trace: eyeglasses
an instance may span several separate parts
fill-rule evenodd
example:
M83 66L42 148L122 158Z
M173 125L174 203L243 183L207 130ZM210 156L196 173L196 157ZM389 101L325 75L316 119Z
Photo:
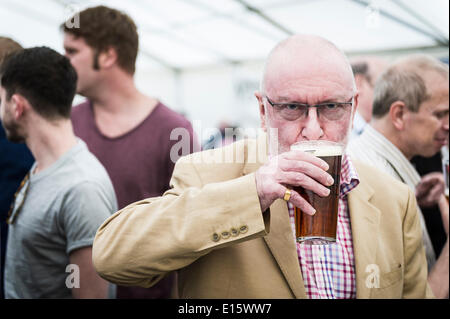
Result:
M318 117L322 116L326 119L331 121L335 121L341 119L345 115L351 113L351 108L353 104L353 98L347 102L330 102L313 105L311 105L300 103L275 103L270 100L266 95L265 97L269 104L285 119L291 121L306 117L308 113L308 109L311 107L316 107L318 115Z
M28 180L29 180L30 173L28 173L22 181L18 189L14 195L14 199L10 207L10 209L8 213L7 224L13 224L17 216L22 208L29 189L29 184ZM17 202L18 206L17 209L15 209L16 204Z

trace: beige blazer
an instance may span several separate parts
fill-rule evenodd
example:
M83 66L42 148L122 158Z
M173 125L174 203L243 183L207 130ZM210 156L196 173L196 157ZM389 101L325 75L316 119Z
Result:
M246 140L235 143L224 148L197 153L181 158L176 164L171 181L171 188L161 197L146 199L127 206L106 220L97 233L93 246L93 262L101 277L117 284L150 287L171 271L178 271L178 295L182 298L307 298L305 291L286 203L283 199L275 201L268 211L262 213L257 195L254 172L265 162L265 155L258 160L257 154L260 143L255 140ZM348 195L356 269L357 298L418 298L433 297L427 283L427 270L415 197L408 187L381 172L360 163L355 164L361 183ZM236 157L232 163L217 163L221 160L230 159L230 154Z

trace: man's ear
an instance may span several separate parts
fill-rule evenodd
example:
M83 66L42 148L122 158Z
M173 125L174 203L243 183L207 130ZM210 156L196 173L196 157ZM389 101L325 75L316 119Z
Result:
M354 119L356 113L359 105L359 91L357 90L354 96L353 101L353 107L352 120L351 118L352 123L352 127L353 127Z
M365 84L366 80L366 79L363 75L359 74L355 74L354 77L356 86L358 90Z
M396 101L390 105L389 116L393 125L397 130L401 131L405 129L405 122L408 111L406 106L404 102L400 101Z
M16 121L23 117L26 113L31 107L30 103L28 101L25 97L20 94L13 94L11 98L14 118Z
M109 47L109 48L102 52L98 54L98 64L101 70L102 69L104 68L107 69L111 67L115 64L116 64L118 58L116 49L112 48L114 47Z
M254 93L254 94L258 101L259 109L260 113L261 127L263 130L263 131L267 132L266 122L265 113L265 109L262 94L258 91Z

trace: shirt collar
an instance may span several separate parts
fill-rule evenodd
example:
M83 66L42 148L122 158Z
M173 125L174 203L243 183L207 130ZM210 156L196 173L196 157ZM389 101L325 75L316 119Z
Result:
M363 133L364 139L368 141L375 152L379 154L383 158L387 161L396 172L404 183L408 184L413 190L420 181L420 176L414 167L411 163L397 147L382 134L373 128L372 126L368 125Z
M360 135L364 130L367 124L367 123L364 119L359 113L360 112L356 112L354 117L353 126L353 131L358 135Z
M343 198L360 183L359 178L355 168L349 156L344 154L342 159L342 163L340 181L340 198Z

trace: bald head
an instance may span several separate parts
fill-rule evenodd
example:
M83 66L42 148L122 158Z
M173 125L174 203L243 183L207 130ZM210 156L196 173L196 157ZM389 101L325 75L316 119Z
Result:
M281 77L285 79L290 77L292 74L310 79L321 79L318 81L328 80L335 80L339 79L342 89L347 89L353 91L355 87L352 70L347 58L342 51L329 41L321 37L313 35L305 35L301 34L292 36L281 42L271 51L266 61L261 86L262 93L273 84L273 81L279 81Z
M345 55L334 44L323 38L312 35L295 35L279 43L270 53L265 66L260 92L254 93L259 103L261 126L266 129L277 129L278 151L284 152L289 150L290 145L301 140L325 140L342 143L346 143L354 112L358 103L358 97L351 67ZM308 108L306 112L298 112L305 109L298 104L318 105L324 103L340 104L333 111L333 120L326 116L323 106ZM271 148L277 143L269 143L273 154L277 153Z

